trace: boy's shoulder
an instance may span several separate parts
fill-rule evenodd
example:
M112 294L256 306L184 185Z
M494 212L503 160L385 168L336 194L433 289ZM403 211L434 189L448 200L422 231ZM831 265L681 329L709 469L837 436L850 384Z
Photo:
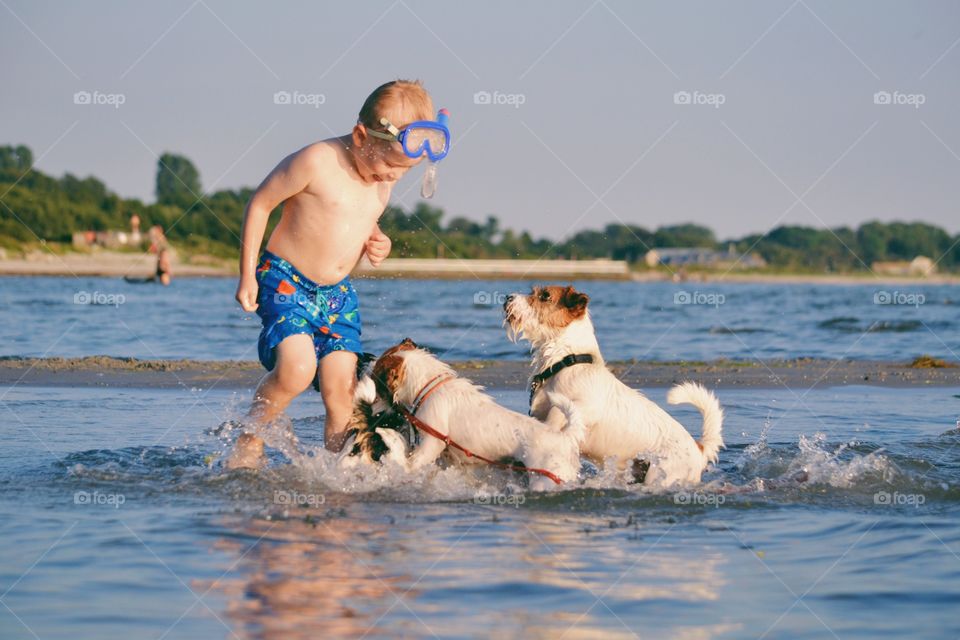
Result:
M307 165L319 166L330 162L339 158L343 152L343 146L337 138L333 138L312 143L300 149L289 156L290 161Z

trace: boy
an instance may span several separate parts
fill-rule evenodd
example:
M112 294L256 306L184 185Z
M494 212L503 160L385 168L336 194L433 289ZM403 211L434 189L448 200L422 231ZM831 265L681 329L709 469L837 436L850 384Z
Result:
M285 158L262 182L247 205L242 232L240 279L235 297L245 311L256 311L264 323L258 343L260 361L268 371L256 390L248 416L263 425L276 418L294 398L313 384L321 391L326 410L325 443L328 451L340 451L352 410L357 356L361 351L358 300L348 275L365 253L373 267L379 266L391 250L391 241L377 226L395 182L423 159L408 155L395 136L409 122L434 120L432 100L419 82L398 80L380 86L365 100L351 134L311 144ZM257 467L262 459L263 440L252 433L241 434L226 467ZM257 258L270 212L283 202L282 217L269 239L258 265Z

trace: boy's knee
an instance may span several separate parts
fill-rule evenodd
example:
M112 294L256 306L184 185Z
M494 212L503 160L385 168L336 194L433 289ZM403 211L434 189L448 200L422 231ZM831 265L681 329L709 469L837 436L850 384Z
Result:
M312 383L316 374L316 361L310 358L301 358L285 359L277 362L277 366L274 370L274 379L277 385L286 392L292 394L299 394L308 388Z

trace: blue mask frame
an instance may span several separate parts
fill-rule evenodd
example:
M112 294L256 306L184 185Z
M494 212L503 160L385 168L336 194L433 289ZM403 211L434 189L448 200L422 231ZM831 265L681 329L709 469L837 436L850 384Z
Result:
M425 154L431 162L436 162L442 159L448 154L450 146L450 133L447 124L449 115L447 109L440 109L436 121L415 121L400 129L395 126L386 118L380 118L380 124L386 128L386 132L378 131L371 129L367 130L370 135L385 140L399 142L406 156L414 159L419 158ZM438 152L434 151L427 136L423 137L418 144L411 140L410 132L418 130L427 129L440 132L444 139L443 148Z

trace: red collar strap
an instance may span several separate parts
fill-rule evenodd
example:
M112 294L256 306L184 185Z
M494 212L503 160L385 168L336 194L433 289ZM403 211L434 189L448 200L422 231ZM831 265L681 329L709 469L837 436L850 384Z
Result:
M445 383L456 378L456 375L448 373L441 373L428 381L416 396L410 410L411 414L416 414L419 409L426 400L434 391Z
M562 484L562 480L553 473L548 470L508 464L492 460L472 452L453 440L447 435L440 432L418 418L404 406L399 406L400 411L411 424L423 432L442 441L447 445L460 451L470 458L475 458L493 466L514 471L526 472L538 474L548 478L557 484Z

